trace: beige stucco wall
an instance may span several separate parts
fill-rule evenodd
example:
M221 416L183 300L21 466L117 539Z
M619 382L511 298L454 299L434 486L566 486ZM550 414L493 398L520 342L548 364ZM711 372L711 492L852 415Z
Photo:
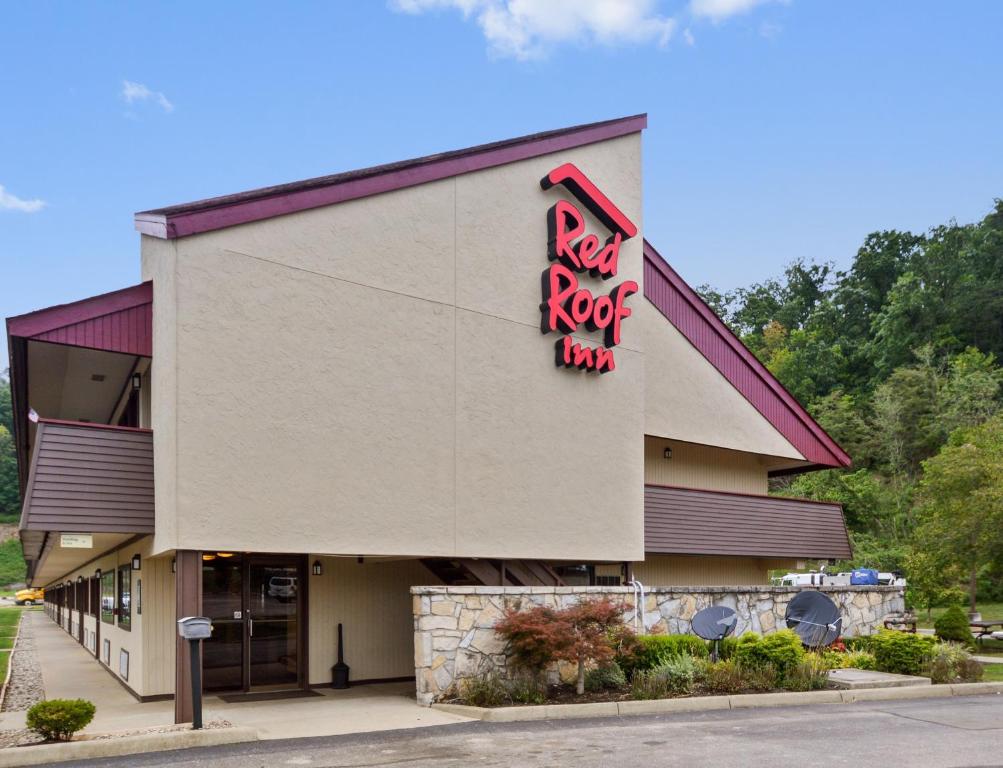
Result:
M410 589L414 585L441 584L422 564L415 560L385 561L364 560L360 565L355 558L311 557L310 563L319 558L323 568L322 576L310 576L309 609L310 684L331 683L331 668L337 660L337 624L342 622L346 662L350 667L352 681L408 677L414 674L413 626Z
M765 494L768 490L769 458L760 455L673 440L646 436L644 441L645 447L645 483L744 493ZM664 457L665 447L670 447L672 452L671 460Z
M635 314L644 336L646 380L645 401L645 434L735 450L804 461L803 455L765 419L725 377L648 301L637 301Z
M559 163L574 162L637 224L641 221L640 136L632 136L348 203L190 237L166 244L144 237L143 278L154 280L154 423L157 483L157 549L200 548L340 554L437 555L629 560L642 557L644 390L643 335L635 317L626 319L615 371L602 377L557 368L553 364L555 336L539 333L540 276L546 267L546 212L561 192L540 190L539 179ZM593 292L606 292L625 278L641 282L641 234L623 245L618 276L607 283L587 280ZM644 302L638 294L627 301L635 309Z
M665 555L647 554L643 562L632 563L634 577L647 586L748 586L769 584L768 572L773 569L792 569L795 565L794 559L712 556Z

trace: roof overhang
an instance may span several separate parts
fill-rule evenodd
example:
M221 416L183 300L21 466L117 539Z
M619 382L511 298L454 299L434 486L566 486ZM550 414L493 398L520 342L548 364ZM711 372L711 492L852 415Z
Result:
M173 239L392 191L641 132L647 125L647 115L638 115L534 134L498 142L332 175L136 213L134 218L136 230L146 235L164 239Z

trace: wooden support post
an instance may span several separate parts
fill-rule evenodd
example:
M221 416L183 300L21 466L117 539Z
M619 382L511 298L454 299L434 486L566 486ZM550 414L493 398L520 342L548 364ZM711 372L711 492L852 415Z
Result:
M202 607L202 565L201 552L189 550L178 550L175 555L176 619L201 615ZM193 720L193 708L191 684L192 667L188 641L178 637L176 623L173 629L176 641L175 719L175 723L187 723Z

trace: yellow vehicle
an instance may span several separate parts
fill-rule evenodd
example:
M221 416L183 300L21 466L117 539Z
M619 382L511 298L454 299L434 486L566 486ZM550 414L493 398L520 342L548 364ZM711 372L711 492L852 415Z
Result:
M15 592L15 601L17 605L32 605L43 602L44 598L44 589L26 588Z

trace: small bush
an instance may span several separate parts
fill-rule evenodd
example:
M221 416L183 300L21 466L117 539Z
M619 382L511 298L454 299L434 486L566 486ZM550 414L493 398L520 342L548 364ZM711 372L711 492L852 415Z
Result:
M775 667L769 663L765 663L749 666L739 663L739 667L746 690L754 692L768 692L779 688L780 676Z
M825 688L828 683L828 673L831 668L830 661L823 655L815 653L806 653L802 660L798 662L788 669L784 677L783 686L788 691L804 691L819 690Z
M734 637L730 636L718 642L717 647L719 660L727 660L732 658L738 643L738 639ZM715 644L713 641L708 641L708 651L712 652Z
M705 690L711 694L728 695L739 693L746 689L745 681L741 668L732 660L723 660L706 664L702 672L702 683Z
M547 696L546 685L538 678L530 676L519 676L507 683L506 687L508 695L512 702L518 704L540 704L545 703Z
M892 630L882 630L871 637L871 648L878 670L897 674L920 675L932 653L936 641L934 637L908 633Z
M617 689L626 685L626 677L619 665L615 661L610 664L592 669L586 673L585 688L587 692L597 692Z
M45 738L52 740L69 740L73 734L87 726L93 719L96 707L91 702L81 699L54 699L37 703L28 710L26 723L28 728L35 731Z
M848 652L860 651L871 652L873 645L873 635L869 636L860 636L845 638L843 640L845 647Z
M948 608L934 623L935 633L940 640L947 642L963 643L970 646L973 642L973 637L970 628L968 616L961 607L955 605Z
M618 659L618 663L628 677L632 677L635 671L655 669L675 657L685 655L690 657L703 658L709 654L705 641L691 635L643 635L635 637L631 643L625 645Z
M805 653L800 637L791 630L781 630L763 637L748 632L740 638L733 657L743 666L748 667L771 665L779 676L783 677L787 671L803 660Z
M472 706L483 707L497 707L506 704L509 699L509 693L506 685L496 673L463 679L459 686L459 695L464 703Z
M865 651L850 651L841 655L839 668L852 668L864 670L877 670L877 665L876 658L872 653Z
M664 663L656 668L647 670L636 669L631 682L632 694L633 699L657 699L688 694L692 691L698 672L697 663L690 655L684 654L671 657Z
M952 643L939 643L933 649L924 672L929 676L934 684L940 684L966 682L977 682L981 680L983 675L983 666L975 660L964 646Z

